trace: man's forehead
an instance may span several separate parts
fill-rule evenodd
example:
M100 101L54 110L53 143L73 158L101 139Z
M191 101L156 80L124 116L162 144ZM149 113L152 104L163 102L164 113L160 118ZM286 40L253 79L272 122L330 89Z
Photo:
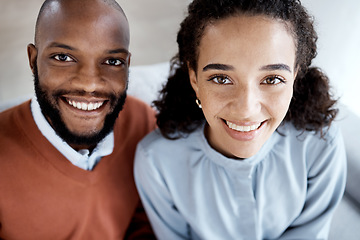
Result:
M107 18L114 18L111 20L115 23L118 23L120 28L123 28L125 35L128 30L128 24L127 19L120 6L115 2L118 5L109 4L109 1L99 0L49 0L45 5L45 2L41 9L37 20L35 34L35 45L38 40L40 32L47 31L47 28L60 27L58 26L75 24L75 20L89 21L93 21L103 16Z
M121 15L126 18L125 14L123 12L102 0L53 0L42 10L40 18L45 17L52 17L60 14L68 16L86 16L93 15L97 16L103 14L107 14L111 12L114 16Z

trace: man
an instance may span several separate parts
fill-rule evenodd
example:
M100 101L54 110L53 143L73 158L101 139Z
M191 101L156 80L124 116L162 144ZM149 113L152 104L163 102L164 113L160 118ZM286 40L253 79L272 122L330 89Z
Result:
M31 100L0 114L0 239L140 239L152 239L152 231L140 203L133 179L133 158L137 142L155 127L154 113L149 107L134 98L128 97L125 102L130 59L129 46L129 26L125 15L120 6L113 0L46 0L42 7L36 23L35 44L28 44L28 53L30 66L34 75L36 97Z

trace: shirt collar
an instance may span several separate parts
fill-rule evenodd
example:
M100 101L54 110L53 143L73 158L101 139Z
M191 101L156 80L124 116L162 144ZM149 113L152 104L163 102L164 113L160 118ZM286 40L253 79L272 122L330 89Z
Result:
M269 139L265 142L259 151L253 156L249 158L241 160L237 160L232 158L229 158L220 153L211 146L206 138L205 133L205 123L194 132L194 137L198 138L196 140L200 145L200 147L205 153L208 157L210 159L217 164L232 171L240 172L241 171L251 171L255 165L264 160L275 144L281 137L276 131L271 135Z
M31 103L31 109L34 120L36 124L40 131L51 144L72 163L72 164L85 170L92 170L95 165L99 162L102 157L109 155L112 153L114 146L114 134L112 130L102 141L100 141L90 155L89 149L84 149L77 151L75 150L59 137L51 126L45 118L41 111L41 109L36 97L37 96L33 96Z

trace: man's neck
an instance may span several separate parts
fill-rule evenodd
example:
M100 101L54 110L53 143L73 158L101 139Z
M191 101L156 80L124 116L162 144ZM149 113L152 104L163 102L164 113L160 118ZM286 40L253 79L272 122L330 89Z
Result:
M89 150L90 154L91 154L91 153L94 149L97 146L95 145L90 146L88 145L84 145L70 144L68 143L70 147L72 147L75 151L79 151L80 150L85 149Z

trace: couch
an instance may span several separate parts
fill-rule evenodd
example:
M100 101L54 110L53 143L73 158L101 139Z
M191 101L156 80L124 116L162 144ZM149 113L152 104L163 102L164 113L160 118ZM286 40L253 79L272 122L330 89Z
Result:
M336 121L338 122L342 131L346 147L348 168L347 183L345 193L343 198L335 213L332 223L330 233L329 240L351 240L360 239L360 189L358 186L360 183L360 117L351 111L344 105L340 103L339 106L340 111ZM128 94L139 98L149 104L158 97L158 92L166 80L169 73L169 63L160 63L158 64L130 67L129 87ZM0 103L0 112L5 109L31 98L32 97L28 95Z

